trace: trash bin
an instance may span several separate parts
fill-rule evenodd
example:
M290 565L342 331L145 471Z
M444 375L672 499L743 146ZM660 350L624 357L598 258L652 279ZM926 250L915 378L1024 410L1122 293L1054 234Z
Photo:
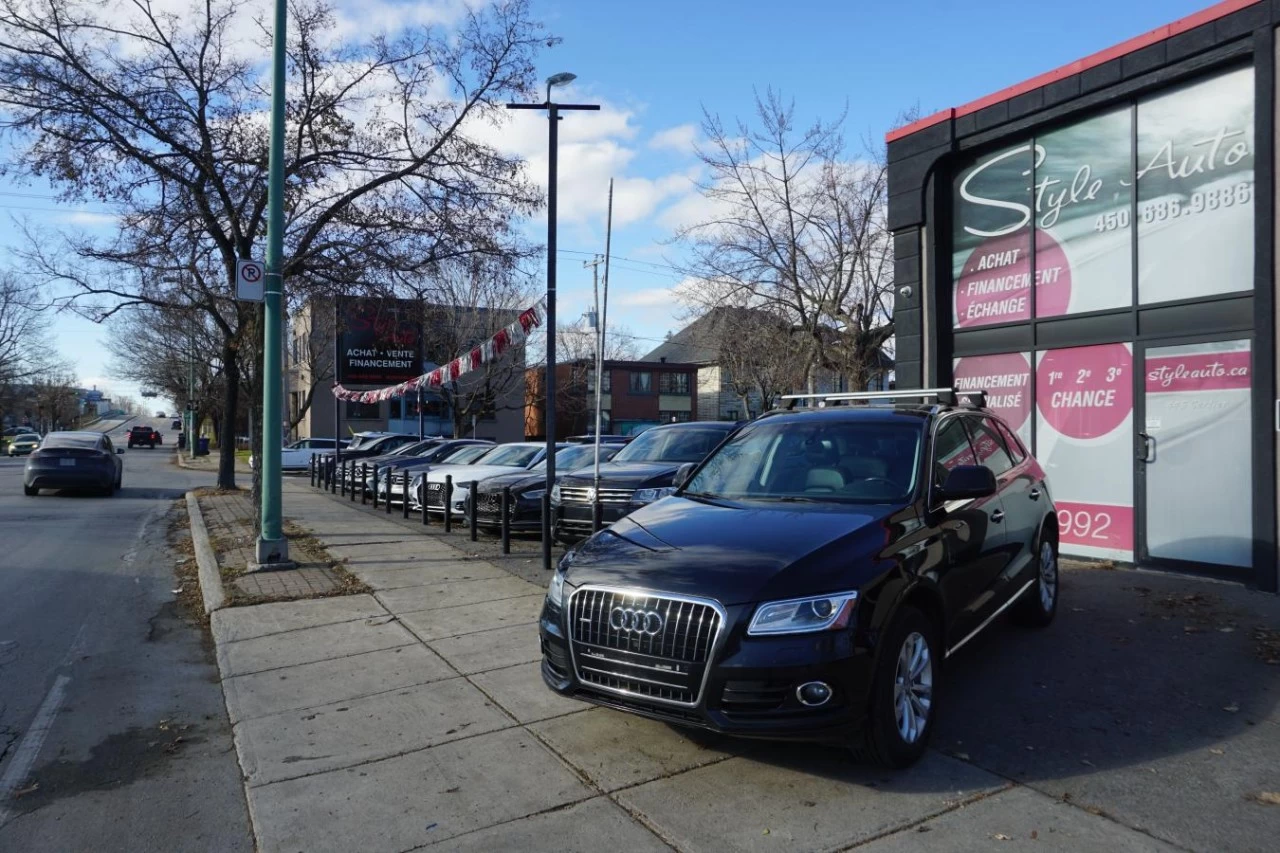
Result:
M186 436L185 432L180 432L178 438L177 445L178 449L186 449Z
M207 437L199 437L197 440L197 455L209 455L209 445L210 439Z

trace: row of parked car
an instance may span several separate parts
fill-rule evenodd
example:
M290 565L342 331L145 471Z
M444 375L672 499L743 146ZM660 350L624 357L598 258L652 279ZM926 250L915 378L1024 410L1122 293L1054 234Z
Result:
M445 490L451 482L450 511L458 518L469 517L470 484L477 483L476 526L489 530L501 527L502 490L510 489L510 530L539 531L546 484L546 445L542 442L495 443L481 439L425 438L399 433L359 433L350 441L341 441L341 459L347 463L345 487L372 497L376 488L379 500L400 506L407 498L412 512L443 516L446 510ZM701 422L655 426L637 437L601 436L599 495L604 526L674 491L673 481L682 467L699 462L737 426L731 423ZM594 438L580 437L556 445L556 482L552 492L553 534L558 541L575 542L591 534L596 495ZM332 455L333 439L305 439L283 450L282 465L287 471L307 468L316 454Z

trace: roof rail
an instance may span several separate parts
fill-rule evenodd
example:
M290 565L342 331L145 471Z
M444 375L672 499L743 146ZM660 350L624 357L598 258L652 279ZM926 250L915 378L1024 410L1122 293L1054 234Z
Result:
M926 389L858 392L837 392L784 395L779 399L788 401L786 406L788 410L793 409L799 400L818 400L818 407L823 407L828 403L853 403L861 401L868 403L881 400L916 399L924 400L933 399L944 405L958 405L961 398L966 399L970 405L976 408L986 408L986 390L960 390L948 387Z

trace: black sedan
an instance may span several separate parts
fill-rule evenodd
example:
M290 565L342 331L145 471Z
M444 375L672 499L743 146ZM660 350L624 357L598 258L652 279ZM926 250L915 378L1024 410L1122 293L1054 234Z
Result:
M125 449L113 447L109 437L102 433L85 431L49 432L38 449L29 454L24 471L23 482L24 495L36 496L41 489L87 489L104 496L111 496L122 484L122 462L119 458Z
M738 425L730 422L690 422L653 427L647 430L617 453L609 464L601 467L598 497L601 506L602 524L607 525L636 509L671 493L673 478L682 464L700 462ZM579 472L563 478L552 493L554 536L559 541L573 542L592 534L594 505L597 496L594 477Z
M632 513L566 555L553 579L540 621L544 681L558 693L668 721L742 736L842 743L878 763L903 767L922 756L935 723L935 687L944 659L1009 608L1027 625L1049 624L1058 606L1057 518L1042 469L1006 425L981 409L940 405L879 408L845 406L766 416L743 428L694 470L682 469L677 493Z
M501 527L502 489L510 487L511 502L508 509L510 519L509 528L512 532L538 531L541 526L542 501L546 482L546 465L544 461L530 469L491 477L477 483L476 527L493 530ZM555 460L558 483L568 474L583 468L586 475L592 472L595 456L595 444L576 444L556 452ZM622 443L601 441L600 458L602 465L612 459L623 447Z

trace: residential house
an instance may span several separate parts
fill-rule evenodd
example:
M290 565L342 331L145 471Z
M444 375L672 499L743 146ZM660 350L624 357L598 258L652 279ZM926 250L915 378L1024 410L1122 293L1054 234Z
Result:
M699 419L696 386L697 364L678 362L655 364L647 361L605 360L601 392L602 434L632 435L655 425ZM561 440L570 436L592 434L595 427L595 373L592 359L557 364L556 439ZM526 370L525 434L527 438L545 437L545 370L540 367Z

